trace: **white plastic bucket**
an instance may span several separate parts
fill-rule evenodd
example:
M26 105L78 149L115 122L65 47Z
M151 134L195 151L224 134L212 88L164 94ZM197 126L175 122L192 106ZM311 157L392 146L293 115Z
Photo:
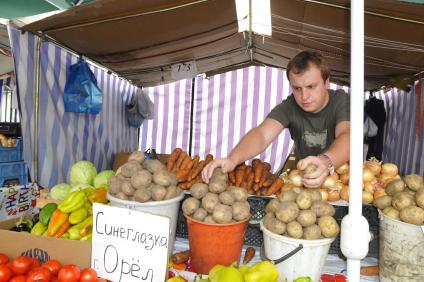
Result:
M381 282L390 281L412 281L420 282L424 281L424 226L419 226L395 220L385 215L379 209L379 216L380 220L379 229L379 266L380 272L379 276Z
M158 201L153 201L142 203L134 201L122 200L112 196L108 192L107 196L112 206L131 209L148 213L156 215L163 216L170 218L170 234L169 241L168 256L172 255L176 231L176 228L178 217L180 201L184 198L184 193L182 193L178 196L174 198L168 200Z
M266 259L273 260L277 260L299 248L300 250L282 262L275 264L279 271L279 276L278 281L284 281L284 279L291 281L302 276L309 276L314 281L320 281L320 278L331 243L333 242L335 238L328 238L313 240L307 240L291 238L273 233L265 228L262 221L260 223L260 227L263 232L264 250ZM300 249L300 244L304 247Z

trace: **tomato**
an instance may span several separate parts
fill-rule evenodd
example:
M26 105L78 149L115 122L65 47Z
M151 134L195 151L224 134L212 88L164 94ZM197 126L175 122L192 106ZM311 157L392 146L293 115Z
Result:
M51 272L53 276L56 276L61 268L62 268L62 266L60 262L56 260L50 260L46 262L41 266L47 269Z
M5 264L9 262L9 259L7 255L3 253L0 253L0 265L3 264Z
M31 269L33 268L40 267L40 262L39 260L35 258L31 258L32 260L32 265Z
M94 269L90 268L85 268L87 269L82 270L79 282L95 282L97 279L97 273Z
M33 282L41 280L46 281L51 281L52 277L52 276L51 272L47 269L42 267L37 267L35 268L34 268L28 273L26 282Z
M18 274L26 274L31 269L33 262L32 258L24 256L19 256L12 261L12 267L13 273Z
M0 267L0 282L5 282L9 281L9 280L12 276L12 270L5 264L1 264Z
M76 266L72 264L66 264L68 265L64 265L60 270L58 274L58 281L61 282L78 282L78 281L80 277L80 269Z
M98 278L94 281L99 282L106 282L109 281L103 278Z
M9 282L26 282L26 276L22 275L16 275L18 276L14 276Z

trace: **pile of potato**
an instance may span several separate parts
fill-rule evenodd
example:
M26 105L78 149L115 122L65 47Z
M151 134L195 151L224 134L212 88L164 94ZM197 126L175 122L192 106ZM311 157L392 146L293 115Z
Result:
M322 199L321 192L317 189L303 189L299 187L282 191L278 197L270 201L265 208L266 215L263 219L264 226L270 231L277 234L294 238L299 239L313 240L323 238L321 237L330 238L335 237L339 234L340 228L337 222L334 218L335 208L331 205Z
M138 150L130 155L127 163L126 163L118 170L117 175L109 179L109 193L113 196L119 199L134 201L142 203L150 201L160 201L174 198L180 195L182 191L176 186L178 182L176 176L167 170L166 166L158 160L145 160L144 153Z
M227 187L227 174L222 173L221 169L215 169L208 185L203 183L197 183L192 186L190 190L192 196L183 201L182 207L183 213L187 216L199 221L202 221L209 224L225 224L245 220L250 217L250 206L247 200L247 193L245 189L239 187L231 186Z
M380 196L374 200L373 205L382 210L384 214L394 219L403 221L404 222L417 225L424 225L424 181L422 176L414 174L405 176L403 179L395 179L388 183L387 187L385 189L385 195Z
M2 134L0 134L0 142L1 146L6 147L16 147L17 141L17 139L15 138L9 138Z

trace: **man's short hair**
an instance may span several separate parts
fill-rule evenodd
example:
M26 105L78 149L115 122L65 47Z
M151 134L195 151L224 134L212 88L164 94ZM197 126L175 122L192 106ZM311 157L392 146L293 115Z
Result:
M310 66L310 64L314 64L316 66L320 69L321 75L324 81L328 79L330 75L330 70L328 64L320 53L312 51L303 51L298 53L295 57L291 59L287 66L286 73L288 80L290 72L296 74L300 74L308 70Z

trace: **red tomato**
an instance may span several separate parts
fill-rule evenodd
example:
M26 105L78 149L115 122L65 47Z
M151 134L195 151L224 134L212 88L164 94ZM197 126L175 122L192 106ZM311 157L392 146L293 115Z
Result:
M3 264L5 264L9 262L9 259L7 255L3 253L0 253L0 265Z
M80 277L80 269L76 266L72 264L66 264L68 265L64 265L60 270L58 274L58 281L61 282L78 282L78 281Z
M106 282L109 281L103 278L98 278L94 281L99 282Z
M26 274L31 269L33 262L32 258L24 256L19 256L12 261L12 267L13 273L18 274Z
M51 281L52 277L52 276L51 272L47 269L42 267L36 267L31 270L28 275L27 278L26 282L33 282L42 280L45 281Z
M26 276L22 275L16 275L18 276L14 276L9 282L26 282Z
M32 260L32 268L39 267L40 267L40 261L39 260L35 258L31 258Z
M85 268L87 269L82 270L79 282L96 282L97 278L97 273L94 269L90 268Z
M61 268L62 268L62 266L60 262L56 260L50 260L46 262L41 266L47 269L51 272L53 276L56 276Z
M1 266L0 264L0 282L5 282L9 281L9 280L12 276L12 271L6 264L2 264Z

